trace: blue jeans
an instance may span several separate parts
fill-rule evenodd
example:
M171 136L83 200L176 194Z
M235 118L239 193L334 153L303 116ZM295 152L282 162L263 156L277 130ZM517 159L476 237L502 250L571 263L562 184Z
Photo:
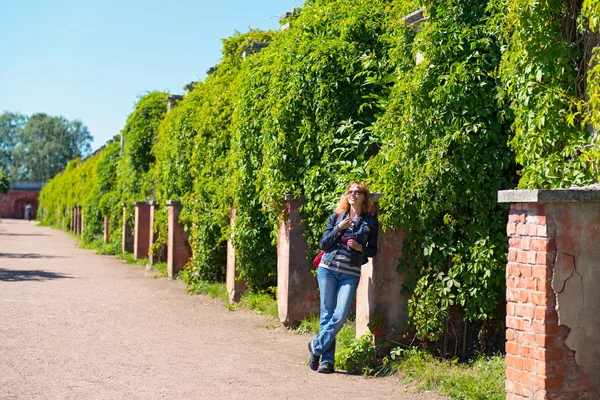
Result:
M334 364L335 346L335 339L337 334L343 326L348 316L350 309L355 297L359 281L359 277L353 275L332 271L328 269L319 267L317 275L320 292L320 331L312 341L314 354L321 356L321 363L328 362Z

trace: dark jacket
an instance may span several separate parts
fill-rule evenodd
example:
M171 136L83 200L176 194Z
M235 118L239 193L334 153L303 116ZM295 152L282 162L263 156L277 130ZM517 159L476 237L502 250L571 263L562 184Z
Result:
M378 221L376 217L363 213L361 217L359 229L355 231L356 241L361 244L364 252L352 251L351 265L360 266L366 263L368 257L374 257L377 252ZM328 264L332 261L340 245L344 230L339 230L337 225L347 217L348 213L336 215L332 214L328 219L327 226L319 244L320 248L325 251L322 260L323 263Z

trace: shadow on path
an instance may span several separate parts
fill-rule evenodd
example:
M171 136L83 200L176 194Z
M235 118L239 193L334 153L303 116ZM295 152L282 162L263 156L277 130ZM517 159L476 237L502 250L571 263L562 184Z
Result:
M51 236L48 234L41 234L33 233L29 234L11 233L1 232L0 230L0 235L7 236Z
M56 256L48 255L33 253L0 253L0 258L5 258L20 259L27 258L25 259L40 258L65 258L61 256Z
M71 276L58 273L50 272L39 270L11 270L0 268L0 281L12 282L23 281L41 281L53 279L72 279Z

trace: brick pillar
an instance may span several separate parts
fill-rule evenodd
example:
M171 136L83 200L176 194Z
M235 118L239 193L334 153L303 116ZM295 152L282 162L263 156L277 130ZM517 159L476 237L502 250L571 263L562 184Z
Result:
M122 215L122 253L130 252L129 253L133 252L133 246L134 244L132 230L130 225L127 220L126 203L122 203L123 214Z
M600 186L595 190L590 189L503 191L499 192L499 201L512 203L507 226L509 249L506 276L507 291L506 344L506 383L507 399L600 399L600 342L596 336L600 328L600 298L597 294L600 283Z
M156 236L154 230L155 215L156 205L156 201L148 201L149 209L149 230L148 235L149 241L148 245L150 250L154 244L156 240ZM156 251L149 251L148 260L148 264L151 268L153 266L156 260Z
M139 259L148 257L149 248L150 212L150 207L148 202L135 202L134 205L135 216L134 225L134 259L138 260Z
M68 228L71 233L73 231L74 221L74 214L73 207L72 207L68 209Z
M79 213L80 217L79 222L79 235L83 237L84 233L84 215L82 206L80 206L79 209Z
M171 200L173 201L167 201L168 211L168 233L167 256L167 262L168 278L174 278L178 272L182 271L192 255L192 252L188 242L189 233L185 231L183 224L179 222L179 217L182 207L179 201Z
M370 332L374 335L375 342L384 352L388 349L390 341L400 341L402 334L402 326L407 318L407 304L410 296L401 294L402 285L406 282L406 277L398 273L397 268L400 260L403 256L402 250L406 236L405 230L397 229L389 229L384 233L379 223L378 240L377 244L378 248L377 255L369 260L361 269L361 278L357 289L356 308L356 337L358 338ZM374 194L374 198L377 202L380 196L379 194Z
M303 203L303 199L293 199L287 195L284 213L280 220L278 233L277 256L277 289L278 313L280 321L287 325L294 325L298 323L304 318L314 314L319 315L319 293L317 281L311 272L315 269L307 257L308 244L304 235L306 227L301 218L299 208Z
M226 282L226 286L229 298L229 302L232 304L238 302L242 294L246 291L247 287L246 282L239 278L239 273L236 267L236 261L235 250L232 243L231 234L227 242L227 259ZM236 217L236 212L235 208L230 208L230 227L232 231L233 229Z
M75 227L74 231L76 235L80 235L81 219L80 206L76 206L75 209Z
M104 226L103 234L104 232L103 237L104 243L108 243L110 240L110 216L105 216L104 219L104 223L103 228Z

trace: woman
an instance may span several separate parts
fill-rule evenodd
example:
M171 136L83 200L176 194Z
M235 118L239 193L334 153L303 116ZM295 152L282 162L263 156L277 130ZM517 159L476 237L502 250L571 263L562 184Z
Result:
M334 213L329 217L326 230L320 241L320 248L325 251L319 265L317 275L320 292L320 331L308 345L309 351L309 367L321 373L334 373L335 338L347 319L352 304L354 300L360 276L361 266L367 262L367 258L375 256L377 248L378 220L373 214L374 205L366 184L351 182L346 192L341 198Z

